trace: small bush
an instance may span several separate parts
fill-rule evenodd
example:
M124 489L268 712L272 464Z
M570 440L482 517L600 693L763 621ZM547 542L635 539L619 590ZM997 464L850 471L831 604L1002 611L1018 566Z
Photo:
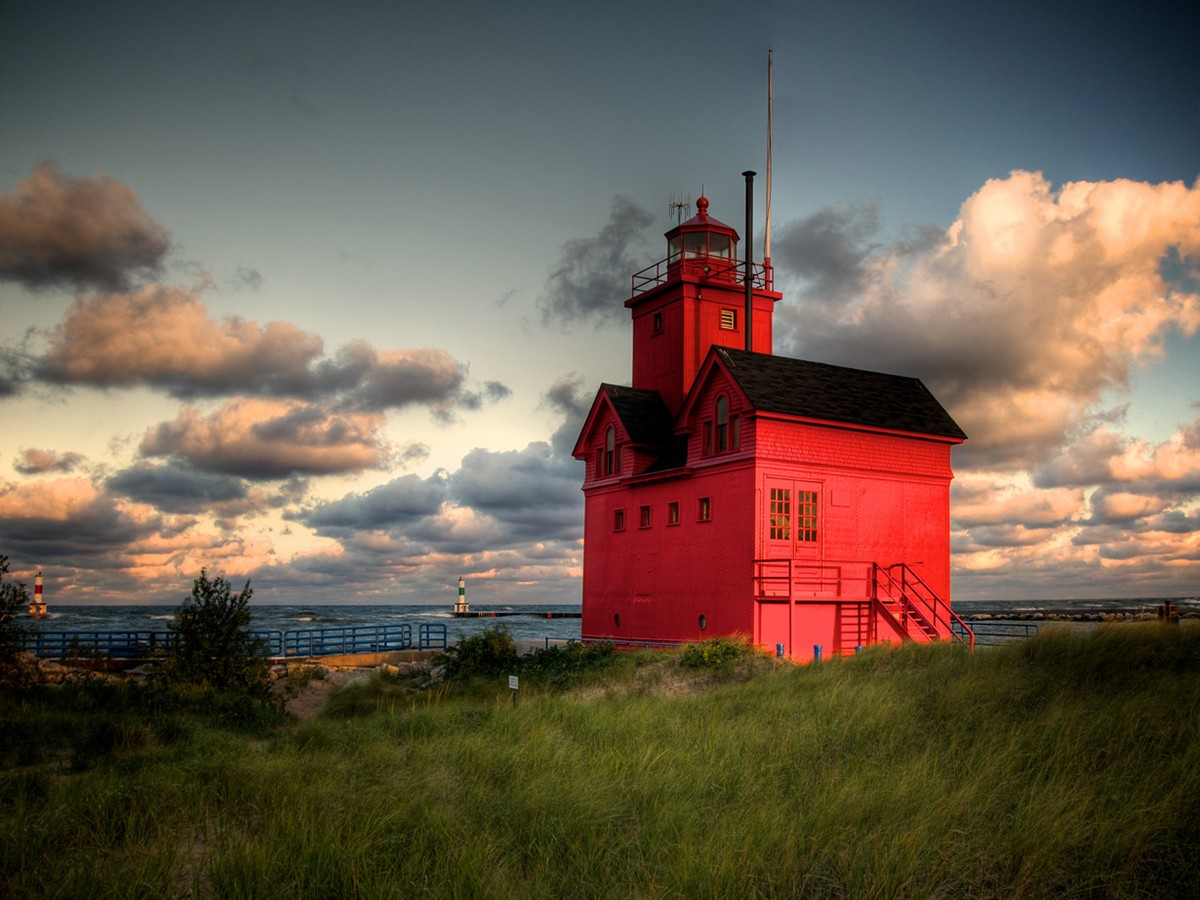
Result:
M27 631L19 622L18 618L31 601L25 583L4 580L9 571L8 557L0 554L0 687L21 688L28 686L30 680L28 671L21 664L18 654L23 650Z
M609 669L616 660L615 647L609 643L586 643L579 641L562 646L553 646L537 650L521 658L519 668L520 674L528 675L540 684L554 688L564 687L584 675Z
M169 627L178 639L172 647L169 671L174 680L189 684L208 686L218 691L235 691L262 698L270 697L269 667L261 640L247 631L251 618L247 603L253 594L248 580L241 593L233 594L229 583L222 576L209 580L203 569L194 583L191 595L175 612L175 620Z
M444 667L444 675L447 680L467 680L477 677L489 677L514 672L519 659L515 643L508 629L504 625L488 629L479 635L463 639L447 648L437 659L437 664Z
M715 669L728 668L750 652L749 646L745 641L734 638L718 637L704 641L687 645L681 654L680 665L685 668L700 669L700 668Z

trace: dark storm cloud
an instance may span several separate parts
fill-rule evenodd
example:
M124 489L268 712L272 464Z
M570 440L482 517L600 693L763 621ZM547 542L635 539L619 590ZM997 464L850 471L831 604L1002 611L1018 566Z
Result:
M0 543L10 555L43 565L51 560L113 559L115 555L128 552L130 547L159 533L165 523L158 517L143 519L133 517L119 508L112 497L95 491L90 484L77 479L72 479L61 485L40 485L33 489L13 489L0 493Z
M421 552L460 553L477 551L482 547L509 547L529 539L551 541L574 540L580 536L582 513L579 466L574 460L555 455L546 443L536 442L519 451L494 452L481 449L472 450L453 474L439 473L424 479L409 474L360 494L349 494L338 500L321 503L291 516L324 535L348 539L352 534L380 531L405 544L405 552L414 553L413 541Z
M596 392L597 386L585 384L581 376L573 372L556 380L543 397L543 404L563 415L563 422L555 431L551 439L551 445L556 455L565 460L571 459L571 455Z
M556 456L546 443L536 442L519 451L493 452L477 448L463 458L461 466L449 479L450 496L461 505L492 517L508 529L527 537L561 537L578 532L582 518L581 474L575 460Z
M289 515L322 534L343 534L348 531L360 531L402 529L426 518L437 514L446 498L445 478L437 474L426 479L410 474L360 494L349 494L338 500L323 503L297 514Z
M609 220L597 236L568 241L562 248L560 263L548 277L538 301L544 323L566 326L576 322L617 323L626 321L627 314L622 304L630 292L629 273L640 270L646 263L639 260L638 246L643 240L643 230L653 222L653 216L626 198L616 197L613 202Z
M798 276L810 282L806 292L829 302L845 299L860 288L867 271L865 264L877 246L870 241L879 231L880 225L877 207L873 205L861 208L845 206L821 210L806 218L789 223L778 229L773 240L773 264L785 273Z
M62 173L54 161L43 161L7 195L0 197L0 277L35 290L54 287L95 288L106 290L126 290L133 281L159 273L170 246L168 232L145 211L134 191L103 174L77 179Z
M236 477L196 471L177 465L157 465L139 463L107 479L104 486L109 492L127 497L136 502L149 504L163 511L175 513L206 512L215 506L245 499L248 494L245 482Z
M26 353L20 350L10 347L0 347L0 398L19 395L28 379L31 364Z

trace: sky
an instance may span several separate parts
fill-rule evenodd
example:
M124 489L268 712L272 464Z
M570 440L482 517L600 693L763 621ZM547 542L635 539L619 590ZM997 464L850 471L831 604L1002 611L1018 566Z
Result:
M629 276L664 256L672 199L710 198L710 214L743 230L746 169L755 170L755 258L763 256L768 50L773 54L771 257L776 270L775 353L922 378L970 438L953 452L952 598L986 600L1195 596L1200 588L1200 56L1194 50L1195 14L1164 3L756 2L474 3L40 3L0 0L0 549L18 580L43 570L49 603L179 603L202 568L253 587L255 603L452 603L463 575L472 603L577 603L581 596L583 467L569 453L600 382L630 382Z

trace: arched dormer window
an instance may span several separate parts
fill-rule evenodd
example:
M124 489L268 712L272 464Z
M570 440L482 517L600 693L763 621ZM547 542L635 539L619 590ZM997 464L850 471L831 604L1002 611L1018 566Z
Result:
M715 402L714 416L703 423L703 451L705 455L718 454L738 450L740 445L740 416L730 413L730 404L727 395L719 395Z
M606 476L612 475L618 473L620 469L615 443L615 429L612 425L606 429L603 456L602 474Z
M723 452L729 449L729 409L728 398L724 395L720 395L716 401L716 452Z

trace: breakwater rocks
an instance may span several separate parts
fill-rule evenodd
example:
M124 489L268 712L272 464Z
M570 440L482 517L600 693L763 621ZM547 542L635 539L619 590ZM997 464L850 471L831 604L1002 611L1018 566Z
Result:
M1170 621L1177 622L1184 619L1200 619L1200 613L1193 611L1180 611L1175 607L1165 615L1156 610L1094 611L1085 612L1036 610L970 614L961 616L966 622L979 621L1079 622L1089 623Z

